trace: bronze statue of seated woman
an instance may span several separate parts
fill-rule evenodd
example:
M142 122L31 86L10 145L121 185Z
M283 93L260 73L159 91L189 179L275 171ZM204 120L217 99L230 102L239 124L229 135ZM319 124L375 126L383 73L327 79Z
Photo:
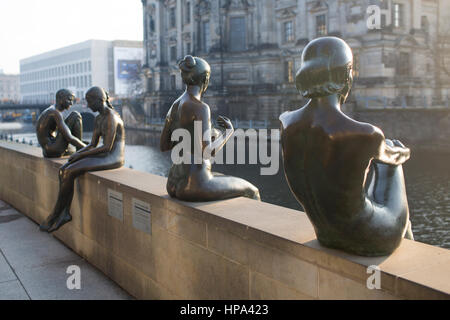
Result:
M169 172L167 184L167 190L170 196L187 201L209 201L227 199L242 196L260 200L259 190L247 181L240 178L216 174L211 171L211 158L224 147L227 141L233 134L234 130L230 120L221 116L217 121L220 130L215 131L217 135L211 133L213 129L211 123L210 107L201 100L208 86L210 77L210 66L206 61L197 57L187 56L179 64L183 81L186 86L186 90L173 104L168 113L161 137L160 147L163 152L171 150L176 146L177 142L172 141L172 135L177 129L181 129L188 133L189 138L192 149L188 150L187 161L180 163L174 163ZM201 129L195 131L196 126ZM210 135L215 136L213 140ZM196 151L196 143L198 147Z
M59 177L60 187L57 202L52 213L40 227L42 231L52 232L57 230L66 223L71 221L70 207L73 198L75 178L86 172L113 169L123 167L124 161L125 135L123 122L119 115L110 104L108 94L102 88L96 87L92 87L86 94L86 99L88 107L94 112L100 112L96 119L92 139L89 145L70 156L68 162L61 167L59 171ZM104 144L98 146L101 137Z
M70 91L66 89L61 89L56 94L56 103L45 110L39 116L36 127L36 133L38 141L42 149L44 157L51 158L61 157L69 154L68 149L70 143L78 150L86 146L82 139L81 141L83 132L82 118L79 112L74 111L64 120L62 115L62 111L67 110L72 106L75 98L74 94Z
M312 41L305 48L302 55L302 65L296 76L296 86L304 97L310 99L305 106L295 111L285 113L280 116L281 126L281 139L285 174L292 192L304 208L315 229L318 240L322 245L365 256L379 256L391 254L400 244L403 237L413 239L412 234L402 166L410 157L410 150L398 141L385 139L383 132L375 126L353 120L341 112L341 106L346 100L352 85L353 54L350 48L343 40L333 37L324 37Z

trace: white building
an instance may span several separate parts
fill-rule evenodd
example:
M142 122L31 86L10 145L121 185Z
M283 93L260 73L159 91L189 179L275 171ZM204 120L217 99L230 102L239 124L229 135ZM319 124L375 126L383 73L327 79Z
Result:
M26 103L53 103L58 90L64 88L72 90L76 95L77 99L83 99L86 92L91 86L99 86L108 90L111 95L115 95L115 85L119 83L121 76L117 74L119 72L118 59L114 57L114 52L120 52L119 48L135 48L142 51L142 41L117 41L89 40L84 42L51 51L27 58L20 61L20 78L21 100ZM134 51L129 60L122 53L120 61L136 62ZM140 67L140 60L138 66Z
M19 102L20 92L19 79L19 75L14 74L4 74L2 70L0 70L0 103L5 102Z

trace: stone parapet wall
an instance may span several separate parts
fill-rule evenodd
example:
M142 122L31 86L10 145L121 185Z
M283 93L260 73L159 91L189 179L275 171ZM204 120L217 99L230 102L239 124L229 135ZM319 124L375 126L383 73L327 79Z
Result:
M368 258L355 256L322 247L316 239L313 228L306 215L301 212L243 198L207 203L186 203L169 198L165 189L166 178L123 168L120 169L86 174L76 180L72 209L73 221L57 231L54 235L134 296L141 299L428 299L446 299L450 298L450 251L405 239L400 248L388 257ZM58 187L58 169L65 160L50 160L42 158L40 150L34 147L1 141L0 146L0 197L39 224L50 213L57 198ZM151 205L151 233L140 231L133 224L132 204L134 197ZM108 188L123 195L123 221L108 215ZM376 265L381 269L381 290L370 290L366 288L367 266Z

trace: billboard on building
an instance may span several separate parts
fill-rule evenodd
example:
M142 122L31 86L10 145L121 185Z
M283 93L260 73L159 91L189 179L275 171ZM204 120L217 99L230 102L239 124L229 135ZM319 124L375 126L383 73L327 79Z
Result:
M125 97L135 94L136 90L139 86L141 67L143 59L143 48L118 47L114 47L113 56L114 54L114 89L116 96Z

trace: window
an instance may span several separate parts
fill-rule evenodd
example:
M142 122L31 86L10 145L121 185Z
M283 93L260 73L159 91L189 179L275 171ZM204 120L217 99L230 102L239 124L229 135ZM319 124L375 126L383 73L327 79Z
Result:
M176 88L176 77L175 75L171 75L170 80L171 85L171 89L175 90Z
M170 49L170 61L176 61L177 57L177 47L175 46L171 46Z
M290 42L294 41L293 23L292 21L286 21L288 22L284 22L284 42Z
M294 81L294 66L293 61L285 61L284 66L285 70L284 71L285 77L285 81L290 82L288 83L293 83Z
M326 17L325 13L324 15L320 15L316 16L316 35L319 36L323 36L327 34Z
M355 78L359 77L360 73L360 68L359 70L360 62L359 54L355 53L354 52L353 63L353 77Z
M209 48L210 44L210 25L209 21L204 21L202 25L202 50L205 52L207 52Z
M427 31L429 30L429 26L428 17L426 16L422 16L421 19L421 26L422 30Z
M402 4L394 3L393 10L393 17L394 27L398 28L403 26L403 6Z
M155 22L153 16L150 15L149 18L149 28L150 32L153 32L151 33L155 32Z
M175 7L171 7L170 10L169 14L170 16L169 15L170 28L175 28L176 26L176 12Z
M189 24L191 20L191 3L189 2L186 3L185 12L185 24Z
M235 18L230 18L230 27L229 50L231 51L242 51L246 49L246 28L245 17L233 17Z
M409 76L410 68L410 54L405 52L401 52L399 56L399 59L397 63L397 75L400 76Z
M190 55L191 53L191 42L186 42L185 49L185 55Z

